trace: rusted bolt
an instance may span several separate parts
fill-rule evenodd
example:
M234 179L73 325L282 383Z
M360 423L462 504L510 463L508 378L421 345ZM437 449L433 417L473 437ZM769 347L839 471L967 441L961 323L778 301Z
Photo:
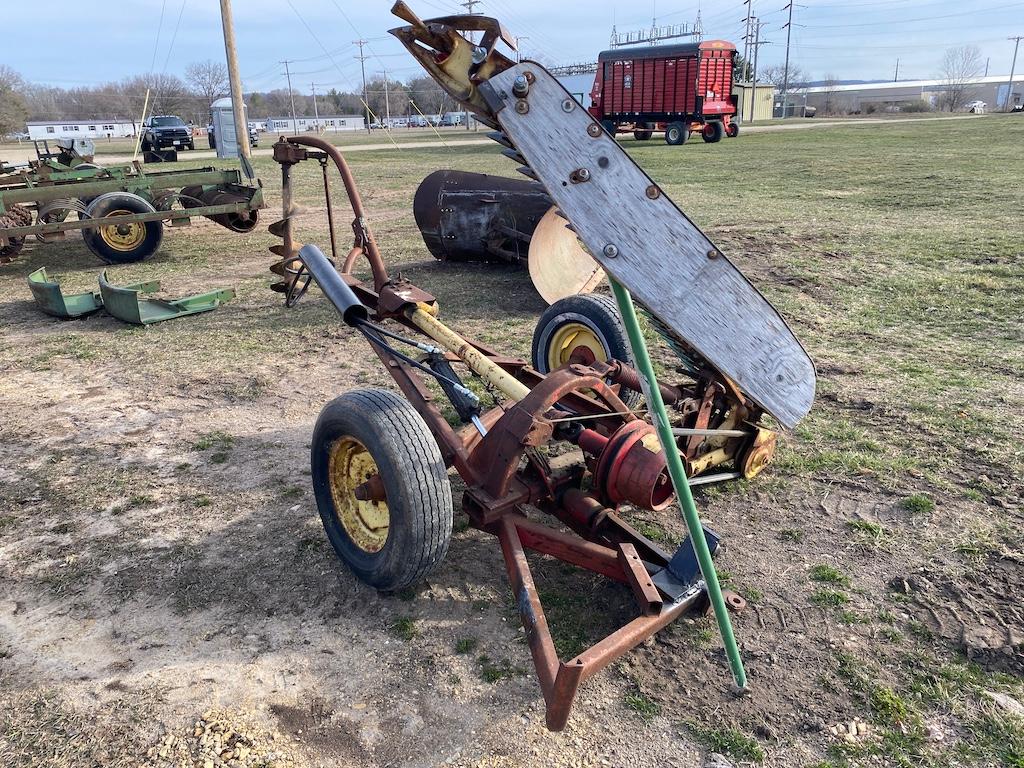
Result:
M610 243L604 246L602 253L609 258L614 258L618 256L618 247Z
M595 139L601 135L601 126L596 123L592 123L587 126L587 133ZM565 101L570 101L567 99L561 103L565 104Z
M524 75L526 79L529 84L533 84L535 82L536 78L532 71L525 71Z
M521 99L516 102L515 111L520 114L527 114L529 111L529 104L524 100Z
M528 94L529 88L529 83L525 75L518 75L514 80L512 87L512 93L519 98L523 98Z
M575 107L575 101L570 98L565 98L561 103L561 107L563 111L567 113L572 112Z
M658 198L660 195L660 191L657 186L652 184L647 187L645 191L646 197L653 200Z
M570 173L570 181L573 183L581 183L589 181L591 177L590 171L586 168L579 168Z
M711 260L717 259L721 254L715 249L710 249L707 253L707 258Z

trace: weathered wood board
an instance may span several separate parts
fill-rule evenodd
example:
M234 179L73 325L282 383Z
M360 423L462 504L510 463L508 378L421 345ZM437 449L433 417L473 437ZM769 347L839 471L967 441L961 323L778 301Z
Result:
M534 62L523 62L488 80L491 100L501 99L498 122L597 260L609 274L630 290L636 299L786 427L792 427L810 410L816 389L813 363L780 314L607 133L589 128L597 123L548 72ZM515 77L528 72L534 77L527 96L520 100L511 93ZM680 153L680 161L685 163L685 149L665 148ZM588 180L580 181L579 169L589 172Z

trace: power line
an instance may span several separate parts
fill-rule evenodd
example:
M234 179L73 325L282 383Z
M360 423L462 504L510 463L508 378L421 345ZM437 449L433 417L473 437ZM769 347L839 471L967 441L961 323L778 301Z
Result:
M290 102L292 123L293 134L297 133L297 129L294 98L290 76L290 60L285 60L281 62L285 67L288 86L288 90Z
M1008 40L1012 40L1015 42L1013 58L1012 61L1007 94L1004 104L1004 108L1009 110L1012 97L1013 83L1015 72L1016 59L1020 41L1024 38L1024 36L1017 36L1009 37Z
M365 61L368 57L363 52L363 47L368 43L364 39L360 39L352 42L359 47L359 55L355 58L359 59L362 78L362 84L363 100L365 108L365 120L367 133L370 133L370 112L367 99L365 65Z
M792 28L793 26L793 16L794 0L791 0L785 8L788 8L788 19L784 27L787 31L784 72L784 81L782 93L782 118L786 117L788 91L789 79L790 49Z

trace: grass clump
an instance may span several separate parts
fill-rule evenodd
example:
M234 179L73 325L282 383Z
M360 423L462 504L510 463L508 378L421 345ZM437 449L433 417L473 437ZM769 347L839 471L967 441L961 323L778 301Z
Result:
M400 617L393 622L391 629L394 634L401 639L408 642L415 638L420 633L415 618L404 616L406 617Z
M885 532L881 524L866 520L856 519L845 522L847 527L856 534L873 543L877 543L881 541Z
M639 715L642 719L646 721L651 719L660 713L661 709L658 704L640 691L635 691L628 694L624 697L624 703L626 707Z
M836 590L828 589L819 589L812 594L810 599L813 604L823 607L838 608L846 605L849 601L849 597L844 593Z
M513 665L507 660L495 661L485 654L478 657L477 662L480 668L479 673L482 680L489 683L494 684L502 680L509 679L518 674L523 674L524 670Z
M736 759L763 762L765 755L764 750L757 741L734 727L715 728L694 723L687 723L688 727L697 739L711 751L725 754Z
M922 494L913 494L901 500L900 504L901 508L912 514L928 514L935 510L935 503L929 496Z
M455 652L458 654L463 655L471 653L478 646L478 640L474 637L464 637L458 639L455 644Z
M810 570L809 575L811 580L822 583L834 585L841 587L848 587L851 583L849 577L833 566L825 564L816 564Z
M234 437L222 431L214 431L200 436L193 445L192 449L197 452L211 451L210 458L211 463L222 464L227 462L234 444Z

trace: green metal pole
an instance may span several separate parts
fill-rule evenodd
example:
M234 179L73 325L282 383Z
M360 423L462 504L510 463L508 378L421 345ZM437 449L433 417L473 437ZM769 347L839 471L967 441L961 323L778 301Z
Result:
M747 687L746 675L717 575L678 449L672 433L665 406L658 387L646 343L640 328L630 292L614 279L608 278L623 319L652 419L667 460L668 469L679 501L729 660L735 682L741 690Z

